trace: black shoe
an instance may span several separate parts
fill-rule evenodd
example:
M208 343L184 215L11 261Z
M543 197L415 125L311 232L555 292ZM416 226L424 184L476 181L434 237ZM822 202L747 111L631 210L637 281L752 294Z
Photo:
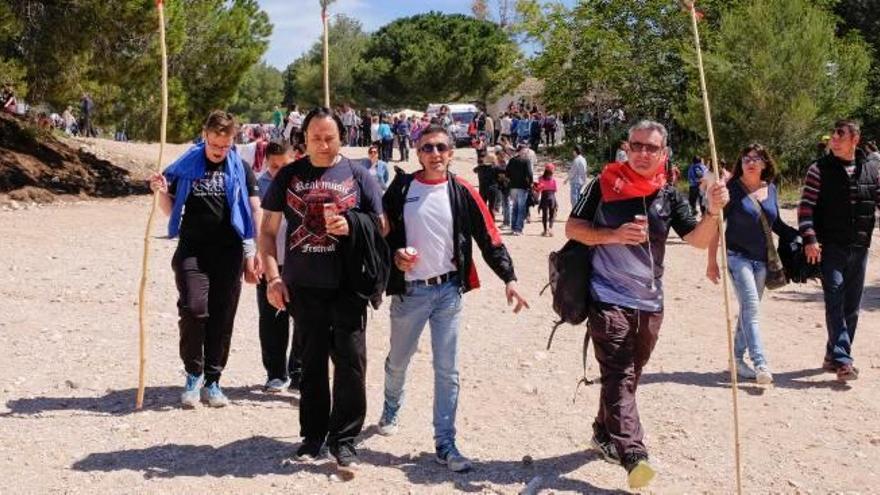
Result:
M617 449L613 442L600 440L595 434L591 440L591 445L603 458L607 462L618 465L621 465L621 460Z
M348 468L352 468L358 466L358 457L354 446L348 443L342 443L330 448L330 452L336 460L339 467Z
M304 461L308 461L317 459L321 456L321 451L324 442L320 440L310 439L305 439L296 452L295 457L297 460Z
M622 462L628 474L628 484L631 489L635 489L642 488L648 485L652 479L656 476L656 471L653 466L649 463L647 454L643 453L628 453L623 456Z

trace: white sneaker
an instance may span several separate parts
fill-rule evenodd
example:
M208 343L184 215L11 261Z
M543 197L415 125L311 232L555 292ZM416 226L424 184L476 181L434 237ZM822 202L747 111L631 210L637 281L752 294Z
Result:
M229 402L228 398L223 393L218 383L213 381L210 385L203 387L201 391L202 395L202 400L206 402L211 407L219 408L227 406Z
M187 374L184 392L181 395L181 406L189 409L197 407L199 403L199 390L202 386L203 382L203 375L195 375Z
M747 364L741 359L736 359L736 370L737 374L740 378L747 379L755 379L756 375L755 371Z
M773 377L766 364L763 364L756 367L756 381L758 384L765 385L771 384L773 381Z
M284 380L277 378L268 380L264 387L264 391L267 393L280 393L284 391L290 384L290 380Z
M391 436L396 435L399 431L399 423L397 417L391 418L386 418L384 415L380 420L378 424L378 433L383 436Z

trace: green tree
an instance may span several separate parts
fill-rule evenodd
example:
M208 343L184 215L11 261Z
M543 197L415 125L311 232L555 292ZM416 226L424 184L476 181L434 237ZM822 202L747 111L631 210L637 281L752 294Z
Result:
M361 89L352 69L360 63L369 37L364 31L360 21L344 15L336 15L331 21L329 28L329 52L330 64L329 68L331 101L335 103L354 103L360 101ZM290 104L295 103L306 106L323 105L323 48L321 40L317 40L308 52L288 66L285 77L285 103Z
M362 82L370 103L419 106L438 101L452 101L470 98L487 101L494 95L503 93L515 86L521 81L522 76L519 64L521 57L518 47L501 27L488 21L483 21L464 15L431 12L410 17L398 19L379 29L370 39L363 57L363 62L354 69L355 77Z
M77 104L83 91L90 91L97 105L96 123L106 127L125 125L133 137L152 139L158 137L159 93L159 52L156 31L158 21L154 2L150 0L70 0L62 2L47 2L39 0L19 0L0 4L0 21L0 65L3 58L14 61L24 69L29 101L37 103L44 102L58 109ZM169 140L191 139L210 109L227 107L247 70L261 58L268 44L271 28L267 15L260 10L256 0L166 0L167 39L169 47ZM10 12L18 28L4 41L5 12Z
M0 87L8 85L12 85L18 94L25 94L27 87L24 81L25 75L25 69L18 61L11 58L14 54L13 47L11 43L13 39L17 37L21 30L21 26L10 7L5 3L0 3Z
M873 139L880 139L880 18L877 14L880 10L880 0L842 0L835 6L835 12L841 19L839 30L841 34L845 35L854 32L860 34L872 49L872 67L869 77L869 84L865 101L859 110L857 116L863 120L863 134Z
M585 110L600 116L610 109L622 108L631 119L646 117L662 121L675 131L673 110L683 102L681 96L686 88L689 75L682 59L682 51L692 40L690 19L679 7L677 3L666 0L643 0L636 2L608 1L579 2L570 9L556 2L540 3L536 0L519 0L516 5L519 21L514 29L537 47L536 53L528 62L529 73L545 82L541 100L549 109L557 111ZM616 141L624 131L623 125L607 129L600 119L594 119L591 126L579 125L575 132L585 141L598 141L597 146L610 151L616 148ZM699 3L705 14L703 28L717 25L723 5L734 4L743 0L707 0Z
M835 34L836 18L826 9L806 0L753 0L725 13L712 47L704 55L719 152L733 158L739 148L751 142L762 142L780 158L783 169L788 165L795 165L798 173L812 155L817 138L840 116L851 114L862 102L865 92L870 61L866 44L856 37L838 38ZM681 116L683 123L695 133L705 137L705 120L697 80L692 77L685 111Z
M275 107L280 105L283 97L283 77L281 71L262 62L253 66L244 76L239 86L238 90L229 107L229 111L237 115L245 122L270 122Z

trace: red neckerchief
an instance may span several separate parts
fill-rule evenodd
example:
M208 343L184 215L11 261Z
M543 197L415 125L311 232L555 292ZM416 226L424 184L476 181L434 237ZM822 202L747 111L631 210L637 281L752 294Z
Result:
M647 178L634 171L627 163L613 162L605 166L599 178L603 202L611 202L649 196L660 190L666 183L666 175L663 167L659 167L657 173L651 178Z

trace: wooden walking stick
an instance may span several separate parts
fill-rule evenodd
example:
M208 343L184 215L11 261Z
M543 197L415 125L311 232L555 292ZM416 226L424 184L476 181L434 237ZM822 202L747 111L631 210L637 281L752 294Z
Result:
M138 386L135 409L140 410L143 406L145 387L145 382L147 325L146 314L146 290L150 245L150 236L160 193L155 191L145 230L142 263L142 271L140 280L138 305L139 313L139 367ZM165 35L164 0L156 0L159 20L159 38L161 53L161 114L159 154L157 162L157 172L161 172L166 138L168 111L168 73L167 50Z
M320 0L322 12L323 36L323 74L324 96L324 105L326 108L330 108L329 73L329 17L327 12L328 6L336 0Z
M739 416L738 411L738 380L736 370L733 343L733 330L728 280L729 276L725 229L723 228L724 222L724 212L722 208L719 215L719 222L721 261L720 269L721 273L726 321L729 365L731 382L735 451L736 483L736 490L737 494L742 494L742 474L740 450ZM698 20L703 15L697 12L693 0L683 0L683 4L689 11L692 23L701 89L714 173L716 180L721 177L720 172L708 93L702 55L701 45L698 26Z

